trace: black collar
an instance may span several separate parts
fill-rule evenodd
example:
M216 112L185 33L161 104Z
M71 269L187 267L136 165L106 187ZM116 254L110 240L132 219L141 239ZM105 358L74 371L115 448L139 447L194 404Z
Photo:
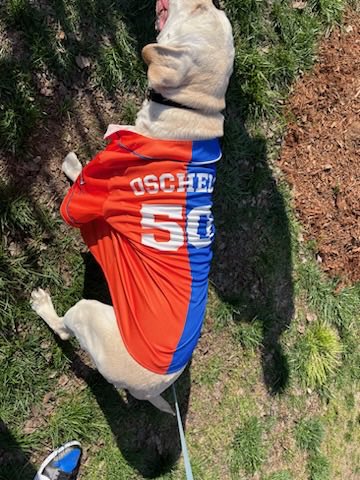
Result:
M187 106L176 102L166 98L161 94L152 89L149 89L147 98L152 101L163 105L172 107L185 109L190 110L195 110L193 107Z

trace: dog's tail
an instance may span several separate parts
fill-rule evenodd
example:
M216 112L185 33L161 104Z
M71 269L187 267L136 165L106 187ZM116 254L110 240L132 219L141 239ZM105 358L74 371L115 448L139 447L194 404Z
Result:
M163 398L159 395L156 397L148 398L147 400L156 407L160 410L166 413L168 413L174 416L175 416L175 414L169 403Z

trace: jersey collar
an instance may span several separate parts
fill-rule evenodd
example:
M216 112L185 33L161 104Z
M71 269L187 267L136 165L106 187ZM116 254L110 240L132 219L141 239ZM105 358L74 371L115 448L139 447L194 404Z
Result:
M171 160L184 161L200 164L204 164L217 162L222 156L219 140L217 138L205 140L162 140L144 136L133 131L134 126L110 124L103 138L116 143L135 155L146 160Z

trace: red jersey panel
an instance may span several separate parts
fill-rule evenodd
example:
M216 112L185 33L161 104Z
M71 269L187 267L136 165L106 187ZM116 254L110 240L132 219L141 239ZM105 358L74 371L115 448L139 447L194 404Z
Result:
M85 242L103 270L108 283L119 328L127 350L139 364L152 371L160 374L176 372L186 365L198 340L205 312L210 263L212 255L211 246L214 234L211 199L215 181L215 163L221 156L218 140L198 141L170 141L147 138L130 131L123 130L111 134L109 145L85 166L77 180L67 194L61 206L61 213L65 221L75 227L79 227Z

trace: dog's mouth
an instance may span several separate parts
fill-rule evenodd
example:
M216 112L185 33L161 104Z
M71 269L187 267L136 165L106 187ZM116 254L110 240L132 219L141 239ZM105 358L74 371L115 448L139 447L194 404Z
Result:
M169 0L157 0L156 5L156 22L155 26L156 30L160 32L163 28L166 22L168 17L169 5Z

